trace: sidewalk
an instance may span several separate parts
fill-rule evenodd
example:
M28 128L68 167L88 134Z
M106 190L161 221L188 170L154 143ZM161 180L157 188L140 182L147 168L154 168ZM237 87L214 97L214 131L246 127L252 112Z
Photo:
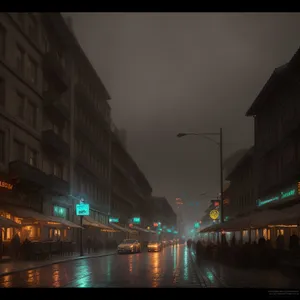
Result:
M91 254L86 254L80 258L79 253L75 253L74 255L70 256L64 256L54 255L51 259L39 261L18 261L14 262L12 261L0 263L0 277L3 276L9 275L15 273L39 268L58 263L65 263L65 262L77 260L90 258L97 257L107 256L116 254L116 251L110 250L106 250Z
M222 264L217 262L204 260L197 261L195 253L192 249L190 255L192 258L198 276L203 285L208 288L220 288L224 287L243 288L274 288L291 289L300 288L300 277L295 274L291 275L291 274L284 273L276 269L245 269L237 268Z

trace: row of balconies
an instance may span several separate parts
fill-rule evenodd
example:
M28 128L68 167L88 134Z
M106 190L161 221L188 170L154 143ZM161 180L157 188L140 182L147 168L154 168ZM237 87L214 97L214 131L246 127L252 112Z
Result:
M85 87L82 83L78 82L75 86L75 97L77 104L85 109L89 115L93 116L95 121L100 123L105 129L110 130L110 117L105 114L105 112L99 112L99 111L94 102L86 91Z

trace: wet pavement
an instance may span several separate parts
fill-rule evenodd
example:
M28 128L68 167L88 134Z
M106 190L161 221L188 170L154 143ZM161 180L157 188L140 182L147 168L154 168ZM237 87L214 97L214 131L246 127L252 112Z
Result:
M125 254L94 258L85 259L63 263L0 277L0 287L200 287L202 286L195 272L190 254L187 248L183 245L170 246L162 250L162 252L150 253Z
M170 246L162 250L162 252L115 255L71 261L13 274L0 277L0 287L113 287L181 287L202 288L234 287L241 288L245 287L256 288L282 288L294 289L300 287L300 277L290 272L284 273L274 270L246 270L228 267L215 262L203 261L197 262L194 255L183 245L176 246Z
M202 260L197 261L194 253L192 252L191 254L195 263L198 276L205 286L209 288L221 287L242 288L256 288L279 289L300 289L300 273L290 269L283 269L279 270L273 269L247 269L231 267L217 262Z

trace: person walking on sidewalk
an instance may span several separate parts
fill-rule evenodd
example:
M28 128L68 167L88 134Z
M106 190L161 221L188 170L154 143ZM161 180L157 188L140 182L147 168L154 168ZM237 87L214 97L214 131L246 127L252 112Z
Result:
M12 239L11 242L12 257L13 256L12 258L15 260L19 258L20 249L21 245L20 237L19 236L17 232Z
M92 246L92 241L90 236L88 236L87 239L86 243L87 249L88 254L90 254Z

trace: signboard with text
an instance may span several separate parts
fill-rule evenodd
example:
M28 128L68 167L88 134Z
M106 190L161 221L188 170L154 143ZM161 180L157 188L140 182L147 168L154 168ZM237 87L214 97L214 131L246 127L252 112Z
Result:
M114 217L110 217L109 219L109 223L119 223L119 218Z
M79 216L89 216L90 213L89 212L90 208L89 210L89 204L83 203L79 203L81 204L76 204L76 215Z
M291 200L296 198L299 197L300 193L299 187L299 183L292 185L291 187L278 192L277 194L272 194L274 195L270 196L260 199L257 200L257 206L259 206L259 207L267 204L277 202L281 200Z
M141 218L139 217L133 217L132 219L132 223L135 224L140 224L141 222Z

